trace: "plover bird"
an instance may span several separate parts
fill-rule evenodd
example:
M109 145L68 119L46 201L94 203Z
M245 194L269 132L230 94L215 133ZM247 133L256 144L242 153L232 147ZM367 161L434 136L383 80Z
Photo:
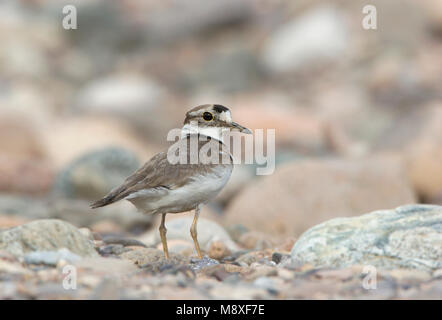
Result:
M166 235L165 219L167 213L177 213L195 210L193 222L189 230L199 257L203 258L197 239L197 223L200 212L201 206L215 197L222 189L230 178L233 167L233 160L230 152L223 141L223 131L230 130L251 134L250 130L232 121L230 110L223 106L216 104L210 104L196 107L187 112L181 132L181 138L177 141L178 146L177 150L185 150L184 162L172 163L167 156L170 151L161 152L153 157L139 169L126 179L122 185L115 188L103 198L91 204L91 208L103 207L123 199L130 201L142 212L148 214L161 214L161 223L159 229L165 257L169 259ZM199 156L196 161L192 161L194 155L205 147L207 151L208 142L218 154L211 154L211 158L219 161L202 161ZM195 144L197 148L192 148L192 139L197 139Z

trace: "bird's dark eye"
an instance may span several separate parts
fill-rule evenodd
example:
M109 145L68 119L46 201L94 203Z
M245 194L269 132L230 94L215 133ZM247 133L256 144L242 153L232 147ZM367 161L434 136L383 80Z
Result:
M209 121L213 120L213 117L212 113L208 112L204 112L203 114L203 118L205 121Z

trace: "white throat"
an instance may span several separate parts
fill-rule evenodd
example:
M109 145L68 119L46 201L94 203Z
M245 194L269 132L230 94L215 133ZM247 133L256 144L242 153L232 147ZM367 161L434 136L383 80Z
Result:
M185 138L187 134L199 134L207 136L217 140L223 142L223 131L228 130L227 128L215 127L201 127L196 125L190 124L185 124L182 129L181 132L181 138Z

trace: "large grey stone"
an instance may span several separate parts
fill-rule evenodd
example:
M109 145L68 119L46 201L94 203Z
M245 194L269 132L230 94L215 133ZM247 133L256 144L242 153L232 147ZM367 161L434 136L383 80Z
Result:
M355 264L369 265L386 268L411 268L431 270L442 268L442 207L430 205L405 205L392 210L381 210L351 218L338 218L327 221L312 228L305 232L295 244L292 249L291 254L293 260L312 264L316 267L343 267Z
M442 101L423 105L419 108L411 110L392 124L381 136L375 147L378 150L393 150L402 153L410 181L417 193L425 203L440 204L436 202L438 198L442 196Z
M59 220L44 219L35 221L13 228L0 231L0 249L8 252L19 258L23 258L26 253L40 251L56 251L60 249L65 248L76 255L84 257L94 257L98 255L92 242L83 235L79 230L69 223Z
M264 49L263 59L265 64L269 70L276 73L284 71L290 71L297 70L306 64L320 64L335 61L344 54L349 42L347 26L344 21L345 20L342 14L338 9L327 6L321 6L312 9L301 16L289 22L276 31Z
M113 147L97 150L87 153L72 162L58 174L54 186L54 194L65 197L72 198L80 198L94 200L107 194L110 190L123 182L125 178L139 168L140 164L136 156L131 152L121 148Z
M276 167L275 172L271 175L261 177L252 183L248 184L228 205L223 224L241 224L252 230L266 233L277 236L298 236L303 232L319 223L338 217L356 216L369 212L386 208L392 208L405 204L415 203L416 199L408 180L402 159L393 155L376 155L363 158L335 158L307 159L298 161L288 162Z
M173 5L161 6L146 11L147 15L145 21L145 30L149 44L170 43L179 39L192 38L202 35L206 35L211 32L235 25L241 24L252 18L255 12L251 1L241 1L231 0L215 1L193 0L177 0Z
M85 88L80 91L76 101L75 108L83 112L102 113L112 113L118 115L124 115L129 116L132 114L138 116L153 109L160 104L163 94L163 89L152 79L125 74L121 74L99 79L86 84Z

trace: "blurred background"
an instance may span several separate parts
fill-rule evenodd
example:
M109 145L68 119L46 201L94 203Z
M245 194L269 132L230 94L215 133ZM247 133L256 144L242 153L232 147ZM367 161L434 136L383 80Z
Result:
M256 235L242 240L244 246L282 237L297 237L308 228L333 217L358 215L378 209L389 209L407 203L442 203L442 2L438 0L413 1L395 0L384 1L182 0L149 1L141 0L1 0L0 5L0 228L12 227L38 218L59 218L104 234L142 234L152 229L157 222L137 212L131 204L122 202L93 212L87 205L105 194L152 156L167 147L166 134L170 129L181 127L185 112L198 104L215 103L229 106L236 121L252 129L276 128L276 170L272 176L256 176L254 166L237 166L228 185L215 202L203 209L202 217L220 223L236 240L249 229ZM62 7L67 4L76 5L78 30L64 30ZM363 8L367 3L377 7L377 30L362 29Z

